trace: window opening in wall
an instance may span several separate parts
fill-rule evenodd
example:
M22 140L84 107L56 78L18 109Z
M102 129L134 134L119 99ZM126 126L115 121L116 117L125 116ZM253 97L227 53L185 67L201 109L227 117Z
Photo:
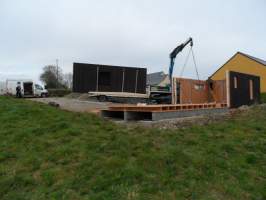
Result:
M212 91L214 89L214 85L213 82L211 82L210 81L209 86Z
M194 86L195 90L203 90L204 88L204 84L195 84Z
M234 89L237 89L238 85L237 77L234 77Z

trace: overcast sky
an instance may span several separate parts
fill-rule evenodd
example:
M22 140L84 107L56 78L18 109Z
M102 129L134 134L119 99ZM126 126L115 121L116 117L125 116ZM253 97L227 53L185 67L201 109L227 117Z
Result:
M37 79L44 65L55 64L55 60L59 58L59 64L65 72L72 72L73 62L79 62L140 67L146 67L148 72L163 71L167 72L169 63L169 53L179 44L191 36L194 40L194 50L201 78L206 78L238 51L246 53L266 60L266 0L203 0L199 1L193 0L123 0L0 0L0 79L13 76L22 76ZM189 48L185 48L181 54L177 56L174 74L179 75ZM195 72L192 61L190 60L183 76L190 77L195 77Z

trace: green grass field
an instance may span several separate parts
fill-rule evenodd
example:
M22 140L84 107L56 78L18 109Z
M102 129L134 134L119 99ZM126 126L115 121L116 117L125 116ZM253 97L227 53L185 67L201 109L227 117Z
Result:
M204 126L198 126L177 130L162 130L121 126L101 119L93 115L67 112L46 105L0 96L0 200L33 199L39 200L56 199L69 199L73 200L84 199L94 200L105 199L156 199L227 200L235 199L240 200L252 199L261 200L266 200L266 107L255 107L248 111L240 114L230 121Z

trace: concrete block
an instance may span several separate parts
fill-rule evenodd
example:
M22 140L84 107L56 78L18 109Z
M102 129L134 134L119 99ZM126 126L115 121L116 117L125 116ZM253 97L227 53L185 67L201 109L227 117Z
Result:
M229 109L227 108L214 108L210 109L205 109L189 110L166 112L153 112L152 115L152 121L156 121L160 120L169 119L178 118L189 117L203 115L214 114L225 113L229 111Z

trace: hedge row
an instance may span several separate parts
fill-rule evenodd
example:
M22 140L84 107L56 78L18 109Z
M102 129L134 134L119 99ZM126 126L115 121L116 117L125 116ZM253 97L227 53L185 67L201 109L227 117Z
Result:
M49 95L51 97L62 97L71 93L71 90L67 89L48 89Z

